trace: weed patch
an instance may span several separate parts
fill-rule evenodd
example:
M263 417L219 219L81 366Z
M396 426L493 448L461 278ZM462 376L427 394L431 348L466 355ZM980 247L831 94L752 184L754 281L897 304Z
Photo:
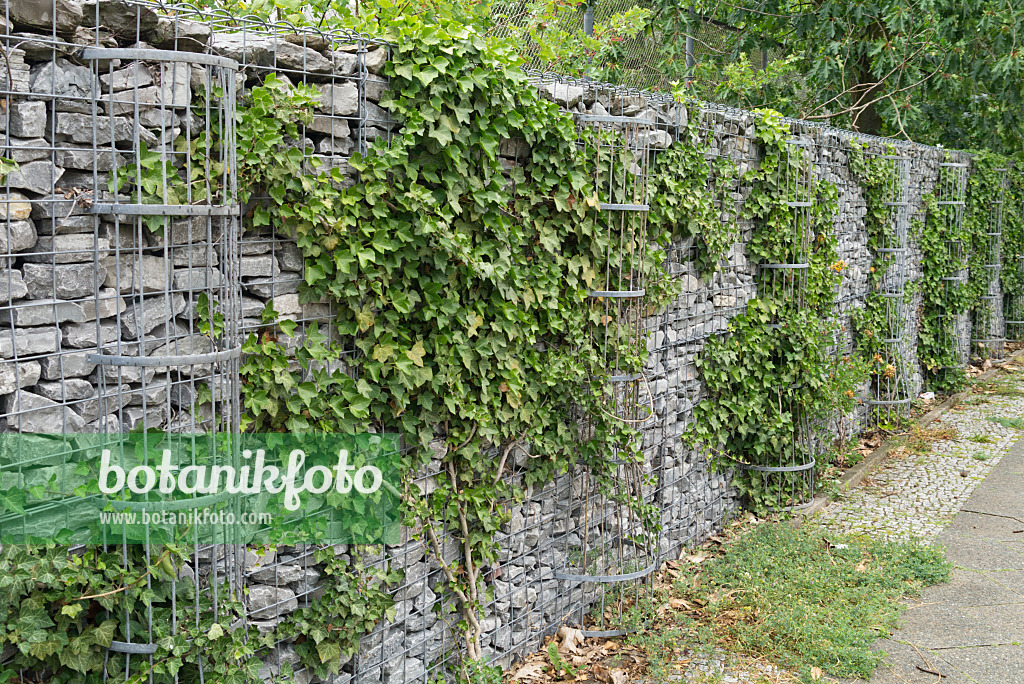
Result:
M896 626L903 596L916 593L924 586L947 580L951 568L939 550L914 543L886 542L848 538L827 540L816 527L794 528L784 524L763 524L728 544L723 555L708 562L707 566L695 576L678 580L675 588L681 600L694 608L691 613L699 623L707 624L718 643L727 649L770 660L810 681L812 668L818 667L834 676L869 678L882 657L870 647L877 638L887 636Z
M990 420L1004 427L1019 430L1024 430L1024 419L1020 418L1010 418L998 416L989 416Z

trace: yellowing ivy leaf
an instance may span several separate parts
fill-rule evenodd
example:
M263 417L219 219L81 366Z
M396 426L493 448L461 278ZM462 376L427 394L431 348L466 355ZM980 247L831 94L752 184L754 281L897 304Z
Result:
M221 624L215 622L210 628L207 635L210 640L215 640L219 638L224 635L224 630Z
M405 354L416 366L421 367L424 365L422 360L426 353L422 341L417 341L409 351L405 352Z
M468 337L472 337L478 334L478 330L483 322L483 318L478 314L471 316L469 326L467 334Z
M394 354L394 347L391 345L376 345L373 350L372 358L376 361L385 362Z

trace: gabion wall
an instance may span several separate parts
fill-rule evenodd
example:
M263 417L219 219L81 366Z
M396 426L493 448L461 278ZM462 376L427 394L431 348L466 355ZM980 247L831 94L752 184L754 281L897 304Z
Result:
M273 72L292 83L314 84L323 95L312 122L292 144L342 170L349 185L358 182L347 157L399 132L379 102L388 82L380 75L389 53L387 46L369 37L340 32L325 33L192 11L108 0L8 0L1 44L11 69L1 69L3 153L21 165L4 179L0 293L0 429L12 432L81 432L137 429L224 430L237 426L237 344L264 326L260 314L269 301L280 315L304 326L331 322L331 306L298 299L304 259L292 239L271 229L243 230L256 198L239 208L228 146L208 156L224 165L205 169L225 180L220 195L175 181L201 160L174 147L177 139L197 141L214 131L231 139L235 101ZM704 391L694 362L709 337L722 334L756 293L755 270L745 251L754 226L739 219L739 207L751 191L740 178L759 158L751 112L707 105L699 123L711 157L728 157L736 163L737 176L712 181L721 220L733 226L736 239L720 271L705 279L696 271L692 240L678 240L667 249L667 269L683 290L670 307L645 321L650 354L645 387L656 417L644 427L643 449L655 486L644 491L663 511L657 563L708 537L739 504L724 472L712 472L704 455L685 446L680 437ZM484 608L485 653L501 665L537 645L566 621L576 622L604 595L597 584L557 578L573 539L586 534L577 475L569 473L544 489L530 489L501 536L499 562L486 574L495 598ZM441 571L407 529L401 542L362 560L405 569L405 580L394 590L398 617L364 638L360 652L333 682L427 682L458 662L452 614L437 610ZM905 157L910 169L904 198L911 213L923 219L922 197L935 185L945 150L857 137L846 131L791 121L793 137L809 145L817 173L839 187L839 210L834 219L840 258L847 264L834 306L841 329L835 341L836 354L853 350L850 313L864 304L872 258L864 228L865 198L848 166L849 141L867 142L871 154ZM687 112L661 95L532 73L534 87L571 113L636 118L645 132L644 146L656 151L677 143ZM323 595L324 581L310 549L279 547L274 555L242 554L239 559L249 618L266 631L287 614ZM0 453L0 476L27 488L56 477L76 487L73 455L62 464L27 464ZM154 152L170 163L159 184L167 207L139 209L130 191L132 175ZM197 327L203 296L225 303L230 332L218 348ZM911 397L923 386L915 348L918 301L909 305L905 344ZM291 643L280 643L265 657L261 676L268 680L298 660ZM200 386L212 387L226 408L217 416L192 411ZM866 409L823 426L826 435L850 435L860 429ZM197 580L228 561L208 551L182 572ZM909 284L920 278L921 252L911 242L901 277ZM510 169L527 151L514 141L503 141L499 154ZM417 479L428 492L445 447L438 441L433 466ZM121 194L107 182L119 170L129 181ZM964 316L960 338L966 359L970 321ZM512 455L520 466L532 456L527 444ZM444 544L446 558L457 558L459 546L450 538ZM350 558L358 549L337 546L336 553ZM206 116L189 109L202 101Z

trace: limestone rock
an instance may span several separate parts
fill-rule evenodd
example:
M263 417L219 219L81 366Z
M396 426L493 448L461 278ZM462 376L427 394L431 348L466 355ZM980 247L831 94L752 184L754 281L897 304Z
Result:
M109 252L110 247L108 238L95 238L91 235L80 233L40 237L31 251L24 254L23 259L28 262L45 263L55 263L59 264L92 262L97 256L102 260Z
M157 326L179 314L185 309L186 303L184 297L180 294L176 293L171 296L152 296L129 304L121 318L121 325L124 339L131 340L136 340L153 330Z
M88 320L81 304L76 302L71 302L52 300L34 300L16 304L11 308L0 309L0 323L22 327L32 327L69 322L81 323Z
M6 421L8 426L24 432L53 434L82 431L86 422L76 413L66 406L62 406L51 400L20 388L16 392L0 397L0 410L7 414Z
M27 197L20 193L16 192L9 193L0 193L0 220L11 219L17 221L22 221L28 219L31 214L32 206Z
M258 620L269 619L292 612L299 607L293 591L287 588L281 588L264 585L256 585L250 587L248 599L249 616Z
M31 248L36 244L37 235L34 223L30 220L10 221L0 220L0 253L6 254L20 252Z
M103 282L106 277L106 270L102 264L87 263L83 264L38 264L26 263L23 267L23 274L30 298L42 299L54 297L67 300L81 298L91 295L98 284Z
M364 64L368 72L372 74L379 74L387 60L387 54L385 49L381 47L368 51L364 56Z
M58 58L54 61L49 61L33 66L30 73L30 89L33 94L52 96L59 99L62 111L76 111L84 114L92 112L88 100L91 96L95 80L90 67L77 65L64 58ZM92 126L91 116L87 126Z
M98 11L99 25L111 32L114 36L126 40L130 39L143 40L156 31L159 21L157 13L151 8L145 5L131 4L122 0L87 0L83 6L87 26L94 23Z
M106 256L101 263L106 267L106 276L103 283L104 287L116 289L121 293L142 292L160 292L166 289L168 270L166 261L163 257L120 253L117 258L113 256Z
M6 0L7 14L16 27L40 30L47 32L55 30L58 35L71 35L82 22L83 18L83 9L80 3L75 0Z
M52 401L59 402L78 401L89 398L95 393L95 389L89 381L78 378L74 378L61 381L41 381L35 387L36 393Z
M0 331L0 357L7 358L41 355L56 352L60 345L60 331L55 327L39 327Z
M207 24L180 18L171 18L160 16L151 41L155 48L193 52L204 52L210 41L212 30Z
M319 86L321 94L320 101L317 110L326 114L337 116L348 116L356 114L359 109L359 91L355 84L347 81L339 83L326 83Z
M576 106L582 99L585 91L582 87L561 83L540 84L539 91L542 96L566 108L571 108Z
M0 267L0 302L7 302L13 299L18 299L28 295L28 290L23 280L21 271L4 267Z
M0 394L8 394L21 388L33 386L38 382L40 375L40 363L36 361L22 361L6 361L0 362Z
M350 128L348 120L327 116L314 116L311 123L306 126L306 130L310 132L319 133L332 136L336 139L341 138L347 138L350 134Z
M297 45L284 41L279 41L274 46L274 54L277 66L287 69L298 70L314 74L330 74L333 70L333 63L322 54L310 48Z
M96 364L86 360L87 352L63 352L58 355L50 355L42 357L39 362L41 367L41 377L47 380L58 380L62 378L85 377L92 373L96 369Z
M39 160L20 165L18 169L8 174L5 183L9 188L21 189L40 194L49 192L60 179L63 174L64 170L54 165L50 160Z

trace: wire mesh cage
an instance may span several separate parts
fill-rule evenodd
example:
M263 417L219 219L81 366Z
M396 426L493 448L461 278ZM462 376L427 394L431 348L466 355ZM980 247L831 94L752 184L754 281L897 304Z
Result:
M602 352L608 375L600 379L602 412L624 426L635 429L654 416L650 390L640 364L640 351L645 344L645 252L648 240L646 226L649 201L647 194L652 135L668 135L656 129L656 119L625 115L625 110L634 104L621 99L605 98L601 113L577 114L582 150L592 169L600 203L600 222L608 242L607 266L598 287L588 295L597 320L593 332L596 348ZM565 510L564 568L554 576L571 584L596 585L591 601L595 606L589 615L576 615L586 635L607 636L624 633L610 625L620 623L625 608L637 601L657 563L656 527L647 511L651 488L651 470L631 429L622 448L580 467L572 482L571 504Z
M911 372L907 362L908 328L910 316L906 287L908 280L908 242L911 210L910 193L911 159L906 156L890 154L875 155L885 166L885 180L879 200L886 213L881 233L872 249L881 260L881 277L875 279L875 291L882 301L884 320L882 329L870 331L879 344L876 348L873 369L873 397L866 402L872 407L872 420L879 424L897 424L906 413L913 398L909 380Z
M996 169L999 179L999 198L992 201L988 214L984 236L981 272L978 277L982 290L979 300L973 311L972 332L973 353L983 358L998 361L1003 359L1005 349L1006 333L1003 315L1003 297L1001 281L1004 203L1009 183L1008 166Z
M966 160L944 161L938 164L938 175L934 190L936 211L928 220L938 222L941 226L945 251L945 259L941 261L943 270L938 275L941 291L939 299L942 303L942 308L934 314L936 321L936 347L945 351L939 367L934 371L941 376L962 374L968 343L964 338L965 328L963 298L968 276L967 265L967 253L964 243L964 221L965 201L969 164Z

